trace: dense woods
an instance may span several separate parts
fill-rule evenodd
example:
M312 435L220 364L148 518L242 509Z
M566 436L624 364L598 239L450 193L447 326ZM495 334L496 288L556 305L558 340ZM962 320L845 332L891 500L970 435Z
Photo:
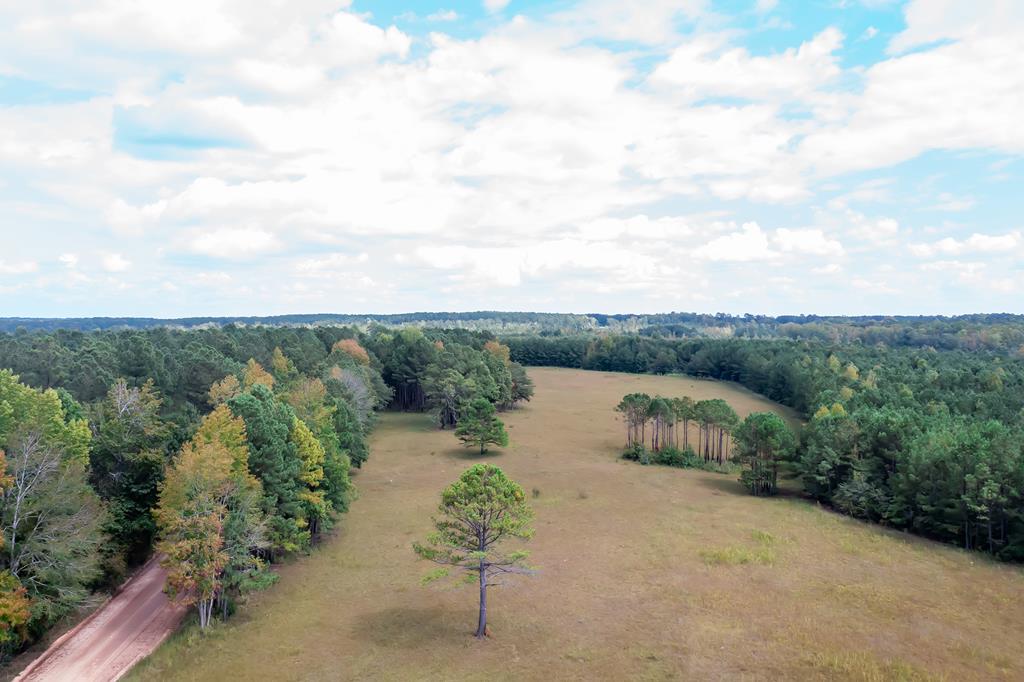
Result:
M807 494L845 513L1015 561L1024 559L1024 362L1017 353L827 343L813 341L673 339L627 335L508 338L513 359L528 365L548 365L640 373L678 372L736 382L801 412L809 419L797 446L786 458L785 468L800 480Z
M304 329L226 327L186 331L161 328L139 331L26 333L0 336L0 417L0 452L5 453L0 489L3 538L0 579L0 646L6 656L88 601L96 591L114 587L157 549L170 573L168 590L195 604L202 628L218 613L225 618L243 593L272 583L271 563L311 547L347 508L355 490L349 474L368 458L367 437L379 408L434 410L441 428L456 427L467 408L480 416L476 445L505 442L494 428L493 410L510 408L532 396L532 385L522 366L510 360L510 350L488 335L474 332L331 328Z

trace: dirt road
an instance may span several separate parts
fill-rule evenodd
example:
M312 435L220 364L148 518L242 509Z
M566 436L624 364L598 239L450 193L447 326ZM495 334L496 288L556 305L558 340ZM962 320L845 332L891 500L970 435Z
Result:
M153 651L179 624L187 609L169 601L163 590L166 574L154 558L136 574L113 599L80 625L59 639L18 677L14 682L109 682L118 679L129 671L133 665Z

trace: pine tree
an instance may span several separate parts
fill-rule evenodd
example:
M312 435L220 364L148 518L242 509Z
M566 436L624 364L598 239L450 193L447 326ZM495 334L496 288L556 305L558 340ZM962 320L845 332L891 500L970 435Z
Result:
M527 554L523 551L504 553L498 549L499 542L507 538L529 539L534 531L528 527L534 515L526 503L523 489L505 476L500 468L486 464L477 464L463 473L457 481L444 490L438 518L434 519L435 532L430 535L425 544L414 543L413 549L421 557L441 565L442 569L426 577L430 580L448 576L448 567L455 567L476 575L479 591L479 608L476 638L487 636L487 589L495 584L495 577L513 574L527 574L531 572L524 564Z
M479 447L481 455L487 451L487 446L492 444L501 447L507 447L509 439L503 423L496 415L496 410L493 404L483 398L476 398L469 402L464 408L458 425L454 433L463 443L465 447Z

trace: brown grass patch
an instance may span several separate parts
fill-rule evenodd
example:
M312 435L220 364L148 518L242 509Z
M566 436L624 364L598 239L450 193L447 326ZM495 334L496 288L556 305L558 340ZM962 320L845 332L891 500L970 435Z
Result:
M491 599L491 640L476 642L474 590L419 586L429 566L416 560L409 544L427 534L440 491L477 458L460 451L451 432L432 431L428 415L385 414L372 442L372 458L355 477L362 494L331 539L310 556L282 567L280 583L252 599L229 624L208 637L178 636L133 674L137 680L465 680L718 679L963 680L1024 679L1024 663L1015 655L1024 639L1024 579L1020 569L837 516L802 500L752 498L729 475L622 463L623 429L612 409L624 393L635 391L727 399L740 414L780 407L729 384L689 379L533 368L538 395L526 408L505 414L513 445L485 456L523 485L536 512L536 536L528 545L540 574L494 590ZM771 552L773 562L732 560L746 553Z

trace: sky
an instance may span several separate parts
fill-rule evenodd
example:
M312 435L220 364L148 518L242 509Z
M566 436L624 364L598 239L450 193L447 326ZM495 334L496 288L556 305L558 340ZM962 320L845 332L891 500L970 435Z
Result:
M778 314L947 314L1024 311L1024 3L1017 0L753 0L537 1L189 0L158 2L36 0L0 3L0 316L178 316L493 310L644 313L678 311Z

